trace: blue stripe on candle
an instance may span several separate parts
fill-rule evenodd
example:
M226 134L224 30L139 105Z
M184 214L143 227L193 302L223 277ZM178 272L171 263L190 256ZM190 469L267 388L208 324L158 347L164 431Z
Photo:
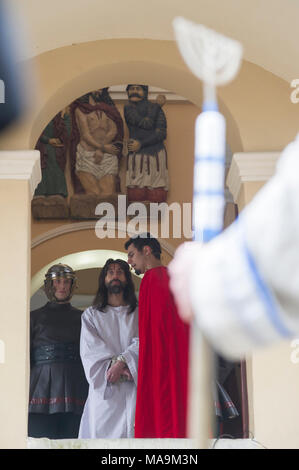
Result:
M272 324L281 336L288 338L293 336L290 330L288 330L281 320L272 294L262 279L257 267L254 259L249 249L244 240L243 247L244 252L248 265L249 269L256 286L259 296L262 300L266 308L265 309L267 315Z

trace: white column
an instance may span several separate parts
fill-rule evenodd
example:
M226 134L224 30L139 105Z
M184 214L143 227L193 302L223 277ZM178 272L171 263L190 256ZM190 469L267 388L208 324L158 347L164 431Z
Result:
M269 180L274 173L277 161L280 155L280 152L245 152L241 153L235 153L233 156L231 165L227 177L226 183L234 199L234 201L239 207L240 210L248 203L258 190L261 187Z
M0 277L0 336L1 346L0 369L0 448L26 448L29 380L29 315L30 283L31 207L31 200L36 186L41 179L40 160L40 155L38 151L0 151Z

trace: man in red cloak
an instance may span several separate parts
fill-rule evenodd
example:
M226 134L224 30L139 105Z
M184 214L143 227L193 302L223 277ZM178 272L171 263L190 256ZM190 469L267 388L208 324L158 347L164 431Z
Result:
M128 252L128 262L135 270L137 274L145 273L140 287L139 298L139 338L140 342L139 351L138 377L135 428L135 438L186 438L188 363L189 335L189 328L179 317L169 285L168 269L160 263L161 249L159 242L148 233L129 239L124 246Z

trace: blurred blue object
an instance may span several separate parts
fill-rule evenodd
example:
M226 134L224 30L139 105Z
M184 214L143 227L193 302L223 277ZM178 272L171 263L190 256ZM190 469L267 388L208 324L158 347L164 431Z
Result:
M21 116L24 106L25 100L22 96L22 78L18 61L18 43L21 43L21 34L14 20L13 11L9 8L6 1L0 0L0 132Z

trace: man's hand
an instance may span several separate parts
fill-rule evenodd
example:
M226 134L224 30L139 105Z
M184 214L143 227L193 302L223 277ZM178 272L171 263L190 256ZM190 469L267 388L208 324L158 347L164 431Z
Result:
M133 381L133 378L130 371L127 366L126 366L121 375L127 377L127 378L129 381Z
M141 143L138 140L130 139L128 143L128 148L129 152L138 152L141 147Z
M110 154L115 155L118 153L118 147L113 144L104 144L103 149L104 147L104 151Z
M191 322L193 318L193 314L189 294L191 270L194 265L194 253L201 249L202 244L195 242L188 242L190 243L185 243L178 248L173 259L168 266L168 270L170 277L170 288L174 296L176 305L178 309L178 313L185 322Z
M58 138L50 138L49 140L49 144L55 147L62 147L64 146L60 139Z
M124 374L124 370L126 367L126 363L125 363L121 361L117 361L114 365L111 366L107 372L107 380L108 382L113 384L117 382L120 378L120 376Z

